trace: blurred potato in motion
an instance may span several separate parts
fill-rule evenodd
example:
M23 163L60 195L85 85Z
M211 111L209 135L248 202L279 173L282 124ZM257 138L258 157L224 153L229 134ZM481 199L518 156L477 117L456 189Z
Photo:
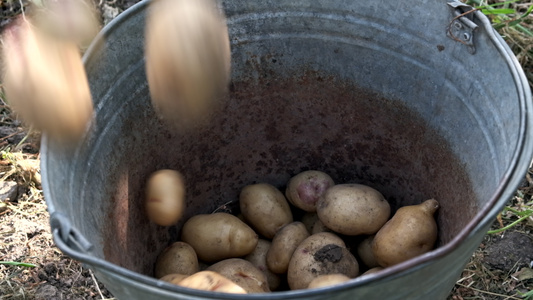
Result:
M60 38L69 40L75 43L82 49L86 49L100 30L100 16L92 0L43 0L33 2L32 8L29 13L34 25L50 34Z
M210 112L215 109L220 98L226 90L228 85L230 69L230 48L227 27L225 23L225 17L218 12L213 1L207 0L155 0L150 5L146 26L146 43L145 47L147 76L153 105L165 121L177 127L190 127L206 119Z
M24 121L38 129L47 133L53 138L62 142L71 142L77 140L84 132L92 113L92 101L86 75L78 48L73 42L58 39L45 34L26 21L21 19L14 25L4 31L2 57L4 64L3 85L7 100L13 109Z

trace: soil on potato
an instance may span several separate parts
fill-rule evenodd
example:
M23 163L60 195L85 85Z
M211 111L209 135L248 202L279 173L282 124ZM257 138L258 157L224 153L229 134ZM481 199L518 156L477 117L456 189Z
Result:
M0 264L0 299L51 299L109 299L114 297L95 277L91 271L65 255L54 245L50 231L49 218L39 184L35 177L39 173L26 172L15 162L22 160L39 164L39 134L30 133L17 121L13 118L5 103L0 101L0 182L0 223L0 261L28 263L35 266L17 266ZM532 221L528 221L500 234L488 235L472 257L448 298L453 300L468 299L524 299L521 295L533 290L533 246ZM102 15L102 23L106 23L139 0L94 0ZM9 24L11 19L20 13L20 4L26 5L28 1L0 1L1 15L0 29ZM521 199L531 200L533 181L527 178L518 193ZM329 248L319 253L317 259L330 261L340 259L335 248ZM507 221L503 214L504 222L507 224L517 219L511 215ZM493 229L501 228L503 224L495 220ZM16 153L17 157L11 157L11 153ZM517 201L516 196L512 201Z

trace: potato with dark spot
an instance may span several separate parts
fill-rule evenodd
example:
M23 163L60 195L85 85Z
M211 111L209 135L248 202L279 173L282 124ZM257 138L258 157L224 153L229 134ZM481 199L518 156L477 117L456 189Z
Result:
M203 214L192 216L183 226L181 239L193 247L199 259L206 262L214 262L228 258L245 256L252 252L256 247L258 240L258 235L246 224L231 214L219 212L221 213Z
M277 231L283 226L292 222L293 218L290 207L284 195L275 187L265 182L256 184L245 186L240 193L239 200L241 212L249 224L260 234L269 239L272 239Z
M178 282L177 285L185 287L190 288L208 291L225 293L246 294L245 290L237 284L222 275L212 271L201 271L185 278Z
M193 248L188 244L184 242L178 241L166 248L164 250L157 259L155 266L155 278L161 278L166 275L175 273L187 275L190 275L199 271L199 266L197 256Z
M267 280L263 272L258 269L250 262L246 260L238 258L231 258L216 263L210 266L207 270L216 272L229 279L244 289L248 293L263 293L270 292Z
M263 239L259 239L256 247L254 251L245 257L244 259L250 262L257 268L265 274L268 284L270 290L273 291L277 289L280 285L281 280L279 275L274 273L268 268L266 260L267 254L270 248L272 243L270 241Z
M418 205L405 206L398 209L394 215L377 233L372 244L372 250L375 257L380 266L385 267L394 265L423 254L433 249L437 238L437 226L434 215L439 207L439 203L434 199L429 199Z
M289 202L295 206L307 212L315 212L318 199L323 195L328 188L334 185L333 179L327 174L323 172L315 170L308 170L300 173L290 179L286 189L285 194Z
M290 260L295 250L303 240L310 236L303 223L299 222L293 222L286 225L279 230L273 238L271 246L266 255L266 264L271 271L278 274L286 273L287 271Z
M182 216L186 206L185 201L185 186L183 176L177 171L166 169L165 169L154 172L148 179L146 190L146 201L145 206L148 217L151 221L161 226L169 226L177 222Z
M312 280L320 275L333 274L343 274L350 278L356 277L359 272L359 265L355 258L346 247L342 239L332 233L327 232L323 232L310 236L301 243L294 252L289 264L287 275L288 284L292 290L307 288Z
M339 184L329 188L319 200L317 206L317 213L319 218L327 228L329 228L335 232L346 235L359 235L363 234L370 235L375 233L388 221L391 211L390 205L380 192L368 186L360 184Z

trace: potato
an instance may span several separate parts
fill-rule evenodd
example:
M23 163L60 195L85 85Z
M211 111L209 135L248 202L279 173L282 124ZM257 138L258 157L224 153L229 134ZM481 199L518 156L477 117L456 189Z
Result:
M357 246L357 254L362 262L369 268L372 268L380 266L379 265L376 260L373 254L372 249L372 245L375 235L371 235L367 237Z
M258 269L250 262L246 260L238 258L231 258L216 263L210 266L207 270L216 272L229 279L243 288L248 293L261 293L270 292L266 278L263 272Z
M368 186L359 184L339 184L329 188L319 200L317 206L317 212L319 219L323 222L325 226L331 229L335 232L347 235L374 234L386 223L389 218L391 209L389 204L380 192Z
M315 212L318 199L323 195L328 188L334 185L334 181L330 176L323 172L314 170L308 170L300 173L290 179L287 185L285 193L287 200L295 206L307 212Z
M318 215L314 212L310 213L309 211L302 216L301 221L305 226L307 230L311 235L312 233L314 224L318 219Z
M338 284L343 283L350 280L350 278L343 274L328 274L326 275L321 275L315 278L309 283L308 288L309 289L316 288L325 287Z
M148 217L152 222L162 226L169 226L177 222L182 216L185 209L185 186L183 177L179 172L172 170L165 169L154 172L148 179L146 189L146 202L145 206Z
M243 188L239 196L241 212L249 224L260 234L269 239L273 238L278 229L293 221L292 213L288 203L282 193L275 187L266 183L260 183L247 186Z
M221 213L203 214L193 216L183 225L181 239L192 246L197 254L198 258L206 262L213 262L228 258L245 256L251 253L256 247L258 240L258 235L246 224L231 214L219 212Z
M203 122L220 103L219 99L223 96L227 89L229 81L231 56L228 32L224 17L215 9L216 1L204 0L159 0L150 2L150 8L147 13L145 40L146 73L152 102L156 110L164 120L178 129L191 127L199 122Z
M184 242L178 241L166 248L158 257L155 266L155 278L161 278L166 275L175 273L187 275L190 275L199 271L199 266L197 256L193 248L188 244Z
M291 258L298 245L310 235L302 222L293 222L284 226L277 232L272 241L272 244L266 255L266 264L271 271L278 274L286 273Z
M378 272L384 269L383 267L378 267L380 266L369 269L365 272L362 274L361 275L361 276L370 274Z
M359 266L357 261L353 255L345 247L343 240L334 234L327 232L323 232L310 236L301 243L294 252L289 264L287 278L291 290L304 289L308 287L310 282L315 278L321 275L332 274L343 274L350 278L357 277L359 270Z
M332 232L332 230L326 227L323 222L319 219L317 219L313 225L312 229L311 234L314 234L322 232Z
M173 273L174 274L168 274L158 279L174 284L177 284L189 276L189 275Z
M245 290L237 284L225 277L215 272L211 271L201 271L181 280L176 284L184 287L208 291L227 293L246 294Z
M3 43L2 60L5 65L3 76L3 88L9 105L21 119L38 130L42 130L56 141L68 144L77 142L86 131L93 112L93 104L87 78L79 50L74 42L53 37L42 32L25 20L21 20L11 26L3 32Z
M270 241L263 239L259 239L256 247L253 252L246 256L244 259L250 262L257 268L264 273L268 283L269 289L272 291L276 290L280 285L281 281L280 276L272 272L268 267L266 261L266 257L272 243Z
M401 207L387 223L377 233L372 244L372 250L378 264L383 267L391 266L402 262L420 255L429 251L433 248L437 239L437 225L433 215L439 207L439 203L434 199L429 199L420 204Z

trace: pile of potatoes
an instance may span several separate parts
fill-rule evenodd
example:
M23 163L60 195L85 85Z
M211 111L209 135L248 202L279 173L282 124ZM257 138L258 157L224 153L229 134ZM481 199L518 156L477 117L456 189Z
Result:
M345 282L360 275L378 271L430 251L434 247L437 236L437 225L433 216L439 205L435 199L429 199L417 205L400 207L391 219L391 206L380 192L368 186L360 184L335 184L331 177L323 172L313 170L302 172L289 180L284 194L276 187L266 183L248 185L241 190L239 198L240 214L236 216L225 212L195 215L184 223L180 241L175 242L160 254L155 265L154 277L182 286L218 292L239 293L264 293L281 290L295 290L328 286ZM168 226L179 219L184 209L185 188L170 188L168 184L183 186L183 180L177 171L163 170L153 175L148 181L146 206L149 218L158 224Z

